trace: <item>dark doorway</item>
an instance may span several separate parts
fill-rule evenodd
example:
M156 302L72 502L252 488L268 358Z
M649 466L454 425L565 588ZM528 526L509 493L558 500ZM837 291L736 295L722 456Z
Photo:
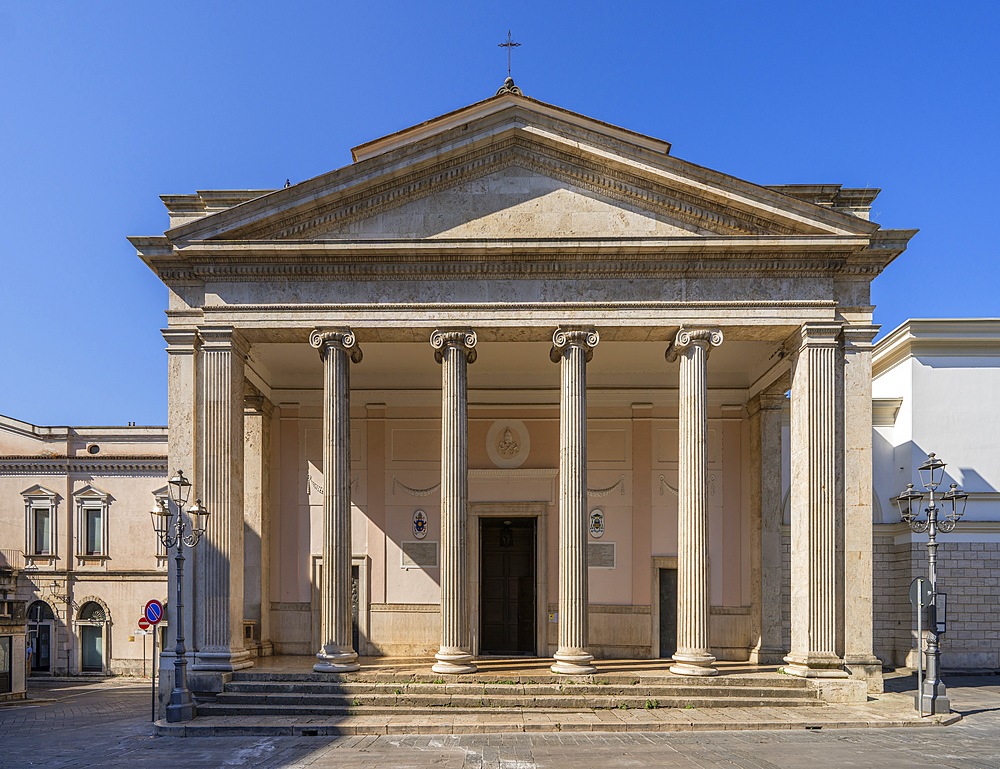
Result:
M4 694L12 692L12 636L0 636L0 694Z
M359 613L360 609L359 580L359 566L355 565L351 568L351 591L352 613L352 639L353 649L360 654L360 646Z
M536 654L536 579L535 564L536 518L491 519L481 518L481 553L481 632L480 655Z
M51 632L54 615L50 606L45 601L35 601L29 606L28 613L27 638L33 650L31 657L31 672L36 673L49 672L51 664Z
M659 569L659 658L669 658L677 651L676 639L677 633L677 569Z

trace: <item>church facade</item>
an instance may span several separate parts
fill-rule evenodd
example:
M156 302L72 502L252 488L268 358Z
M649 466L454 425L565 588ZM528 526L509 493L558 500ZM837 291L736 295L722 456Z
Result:
M434 670L448 675L472 671L480 656L550 656L557 673L587 673L608 658L660 658L680 675L714 675L719 659L779 664L795 676L862 678L878 691L882 668L873 648L872 339L871 280L904 249L915 231L882 229L867 217L877 191L826 185L760 186L672 157L670 144L529 98L509 81L497 96L354 148L352 165L276 191L210 191L164 197L171 221L164 235L131 238L141 258L168 286L169 471L184 470L210 514L207 534L190 559L190 674L203 683L270 653L311 655L316 671L353 671L360 655L435 655Z

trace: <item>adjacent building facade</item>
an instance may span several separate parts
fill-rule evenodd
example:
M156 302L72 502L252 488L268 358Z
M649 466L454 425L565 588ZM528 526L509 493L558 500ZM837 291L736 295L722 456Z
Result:
M166 600L167 555L157 547L148 512L156 498L166 496L166 427L41 427L0 415L0 571L8 576L5 593L22 607L21 632L31 650L26 662L30 674L141 674L152 669L152 639L137 634L137 622L148 599ZM21 645L12 663L24 665L25 647Z
M793 675L860 678L880 687L880 662L873 647L871 399L872 314L869 282L904 249L913 231L883 229L867 219L876 191L821 185L762 187L672 157L669 144L528 98L510 80L494 97L353 149L354 164L281 190L204 192L164 197L171 223L164 235L132 238L141 258L168 286L169 454L211 511L207 536L194 557L189 643L195 685L212 687L212 677L253 664L253 652L314 655L316 671L354 670L358 654L434 654L439 673L469 672L479 656L522 654L553 658L556 672L585 673L608 657L661 657L680 675L713 675L718 658L780 663ZM789 529L783 529L783 451L788 453Z

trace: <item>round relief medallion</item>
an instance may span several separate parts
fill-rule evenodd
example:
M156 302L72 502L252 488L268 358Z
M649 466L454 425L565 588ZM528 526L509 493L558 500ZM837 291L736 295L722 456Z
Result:
M530 437L526 427L521 420L498 420L493 423L487 434L487 454L496 467L509 469L521 466L527 459L530 449Z

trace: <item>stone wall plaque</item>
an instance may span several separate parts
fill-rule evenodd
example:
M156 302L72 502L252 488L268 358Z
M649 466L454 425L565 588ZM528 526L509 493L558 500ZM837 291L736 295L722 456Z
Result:
M438 541L401 541L401 569L434 568L438 567Z
M616 544L612 542L588 542L588 566L592 568L616 569Z

